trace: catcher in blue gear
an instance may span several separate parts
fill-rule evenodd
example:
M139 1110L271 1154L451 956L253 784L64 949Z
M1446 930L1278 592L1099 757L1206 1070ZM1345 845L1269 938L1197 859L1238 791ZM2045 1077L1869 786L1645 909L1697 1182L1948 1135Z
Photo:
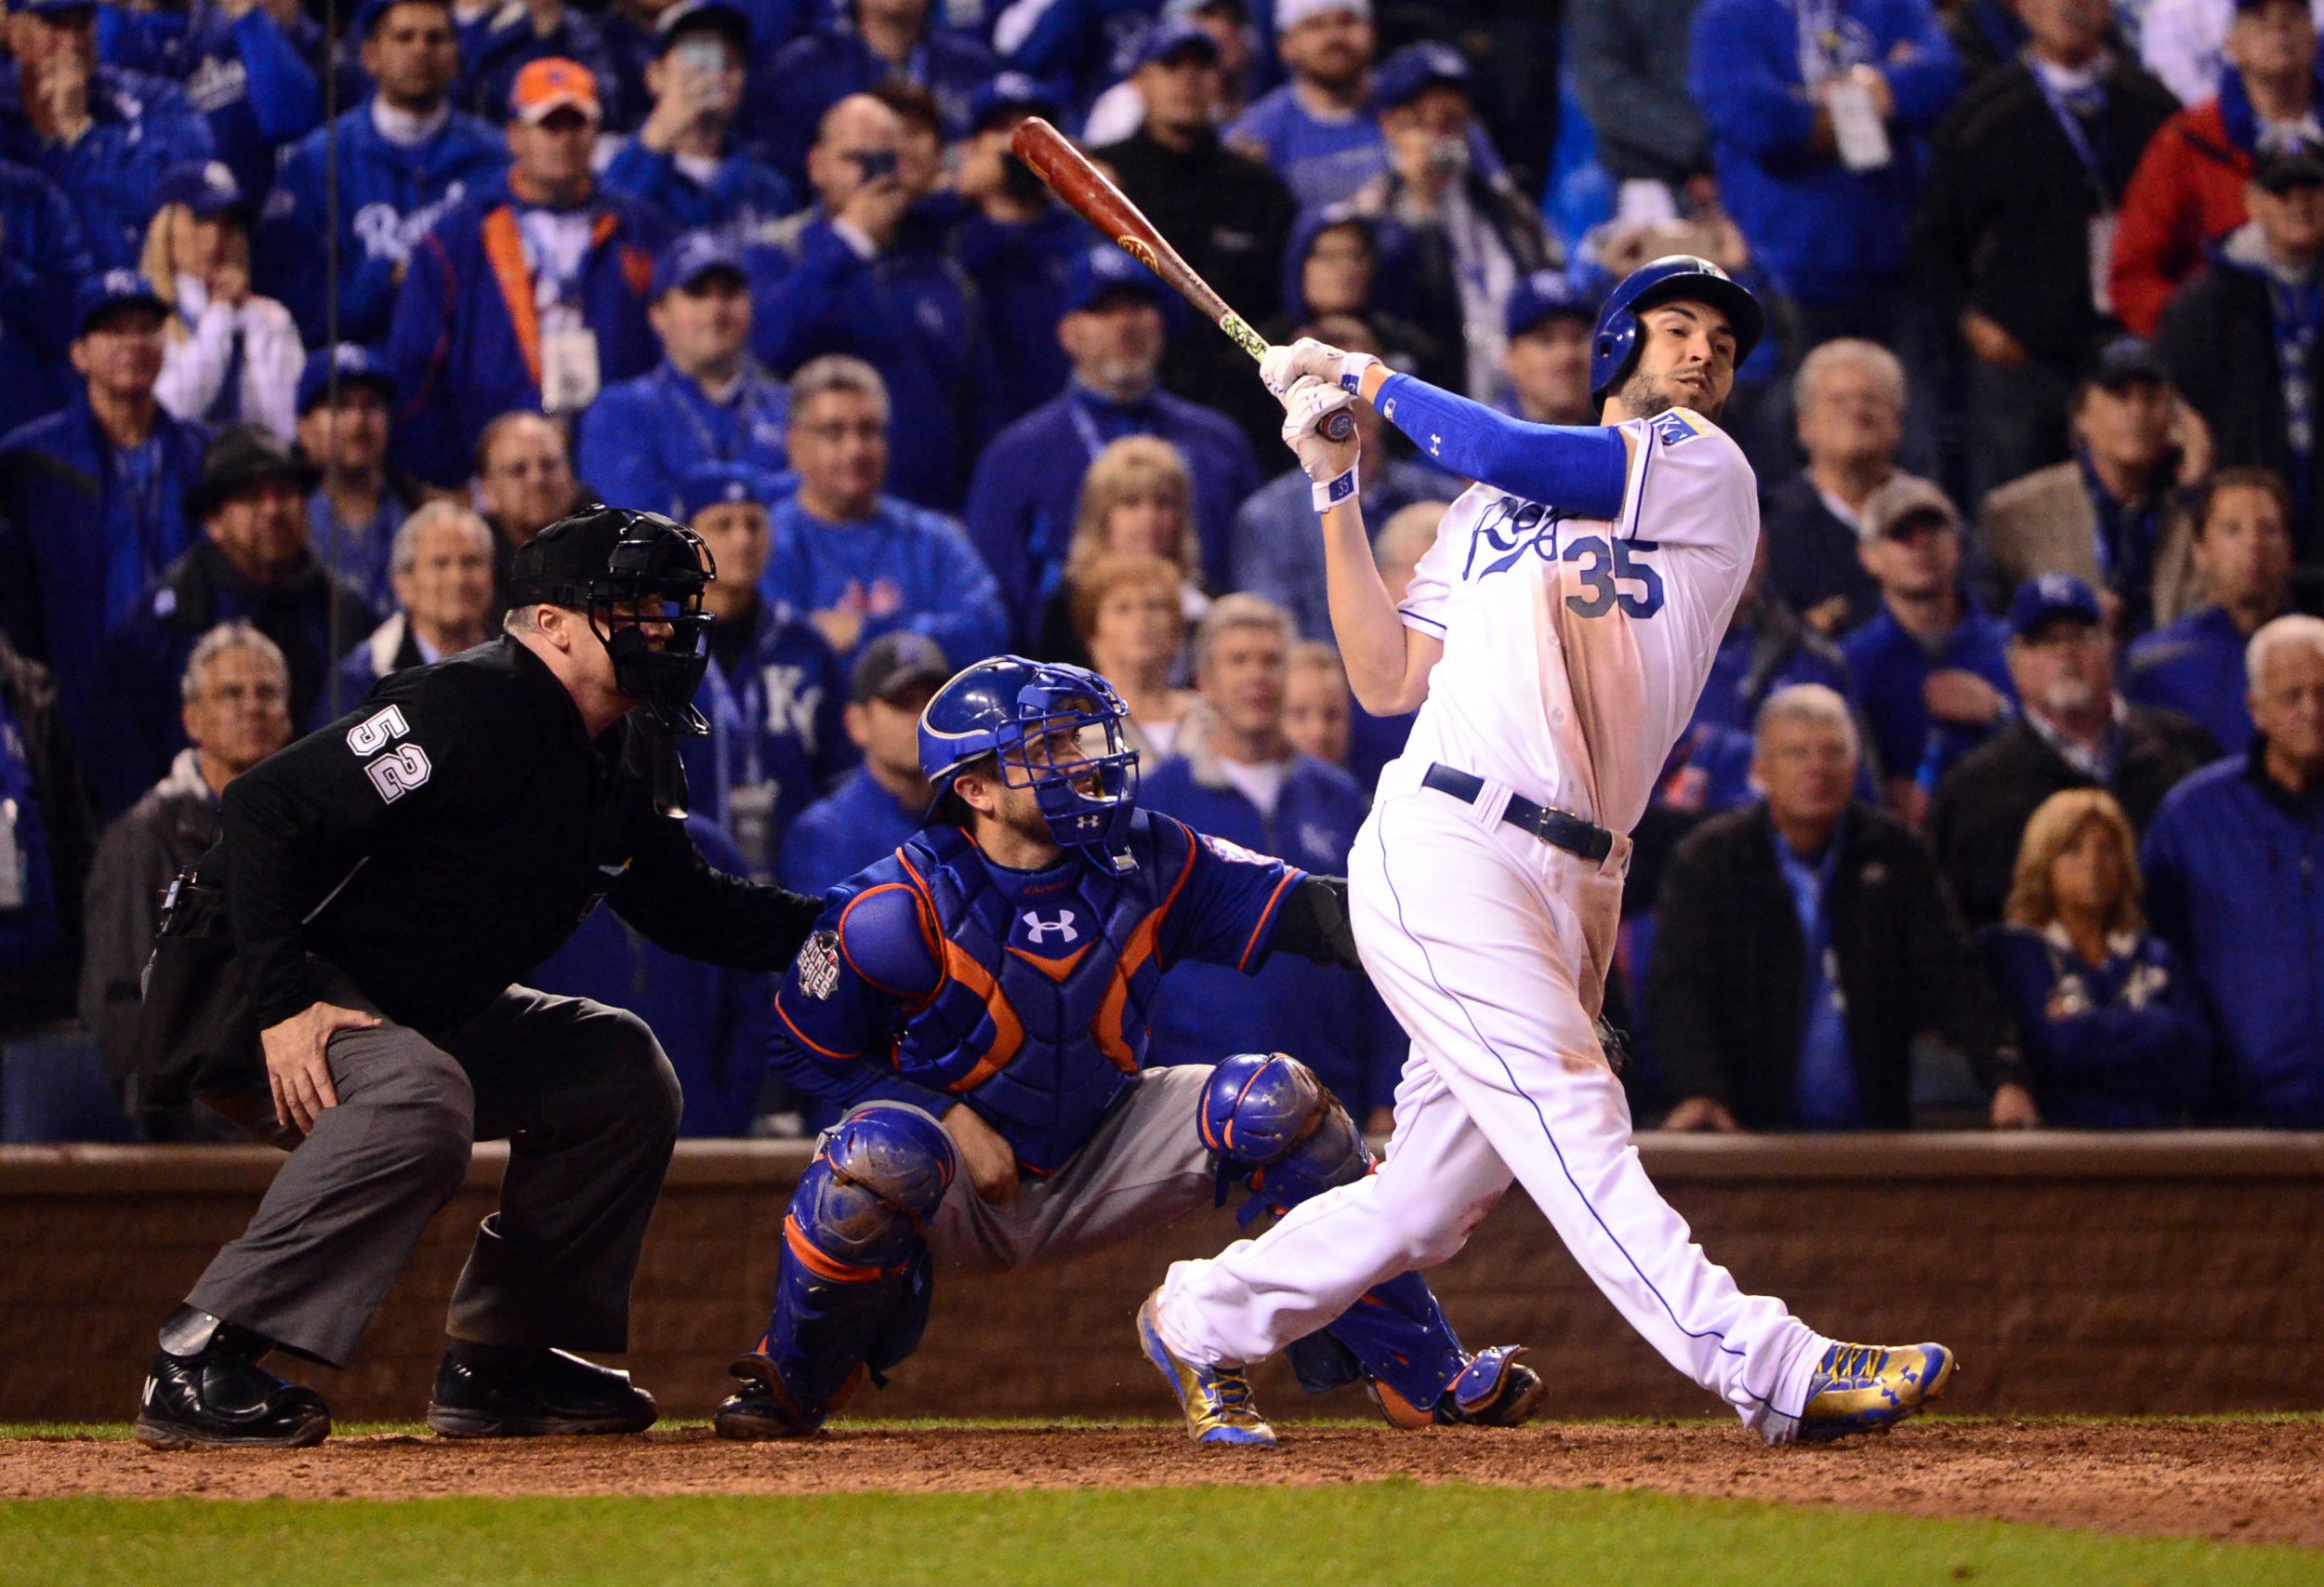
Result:
M821 1143L785 1218L773 1313L760 1343L731 1368L744 1386L717 1413L721 1436L759 1439L812 1434L867 1376L877 1384L918 1347L937 1264L1007 1271L1100 1250L1246 1186L1245 1225L1369 1171L1371 1158L1348 1114L1306 1067L1283 1054L1234 1056L1212 1067L1144 1068L1150 1014L1166 968L1189 958L1255 970L1278 950L1353 965L1342 883L1203 836L1136 805L1137 760L1123 739L1124 706L1109 683L1089 670L1002 655L960 671L928 704L919 729L921 768L937 792L923 828L893 853L838 886L778 995L769 1058L777 1075L848 1110ZM1543 1385L1510 1345L1469 1356L1417 1273L1380 1284L1293 1359L1311 1391L1362 1381L1397 1424L1517 1424L1539 1404ZM1239 1369L1165 1368L1195 1437L1208 1444L1274 1443Z

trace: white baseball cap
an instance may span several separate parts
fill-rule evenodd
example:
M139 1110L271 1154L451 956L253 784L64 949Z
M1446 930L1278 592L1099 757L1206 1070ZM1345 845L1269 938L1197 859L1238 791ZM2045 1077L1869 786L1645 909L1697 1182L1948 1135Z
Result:
M1366 21L1372 20L1369 0L1278 0L1274 13L1275 31L1278 36L1287 33L1311 18L1334 12L1348 12Z

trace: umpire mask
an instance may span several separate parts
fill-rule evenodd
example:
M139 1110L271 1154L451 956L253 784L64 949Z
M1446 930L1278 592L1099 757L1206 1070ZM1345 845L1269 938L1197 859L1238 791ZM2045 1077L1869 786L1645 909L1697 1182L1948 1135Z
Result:
M710 618L703 606L703 591L716 576L714 560L702 539L691 529L664 515L593 505L546 529L519 551L510 582L512 602L542 602L584 612L611 661L618 688L641 702L663 726L677 734L706 736L709 725L692 702L707 668Z

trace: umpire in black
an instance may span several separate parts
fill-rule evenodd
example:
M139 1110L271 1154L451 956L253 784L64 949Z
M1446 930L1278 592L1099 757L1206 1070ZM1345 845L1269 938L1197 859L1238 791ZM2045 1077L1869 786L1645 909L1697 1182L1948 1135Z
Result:
M512 1144L497 1210L483 1221L449 1308L447 1346L427 1416L438 1433L463 1436L641 1431L656 1418L654 1399L618 1372L567 1353L627 1349L630 1284L680 1118L679 1081L650 1029L629 1012L516 985L601 902L666 949L755 972L785 969L818 914L818 901L714 872L685 836L672 733L700 729L690 704L708 653L702 591L716 571L693 532L660 516L592 507L552 525L515 555L506 630L496 641L383 681L360 709L245 772L225 791L220 839L200 871L222 890L236 966L253 1006L278 1126L303 1133L243 1237L222 1250L164 1329L135 1430L153 1446L310 1446L330 1430L323 1399L258 1365L271 1350L342 1366L433 1214L460 1185L475 1138L507 1136Z

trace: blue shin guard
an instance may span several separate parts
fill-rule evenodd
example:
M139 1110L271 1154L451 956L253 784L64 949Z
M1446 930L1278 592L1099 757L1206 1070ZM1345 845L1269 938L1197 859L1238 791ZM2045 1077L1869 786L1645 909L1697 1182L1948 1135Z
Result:
M1202 1099L1198 1129L1205 1145L1219 1156L1218 1198L1223 1204L1229 1184L1237 1178L1252 1194L1236 1214L1244 1228L1371 1172L1373 1158L1348 1113L1310 1068L1285 1054L1239 1054L1217 1065ZM1407 1272L1371 1288L1337 1320L1285 1350L1303 1387L1313 1394L1367 1379L1410 1406L1433 1408L1469 1364L1457 1336L1420 1275Z
M733 1369L748 1386L720 1409L719 1431L733 1437L812 1433L868 1375L876 1384L917 1348L932 1294L931 1269L923 1233L957 1170L949 1137L936 1120L913 1107L880 1103L852 1112L827 1134L795 1193L786 1221L771 1322L755 1353L737 1361Z

